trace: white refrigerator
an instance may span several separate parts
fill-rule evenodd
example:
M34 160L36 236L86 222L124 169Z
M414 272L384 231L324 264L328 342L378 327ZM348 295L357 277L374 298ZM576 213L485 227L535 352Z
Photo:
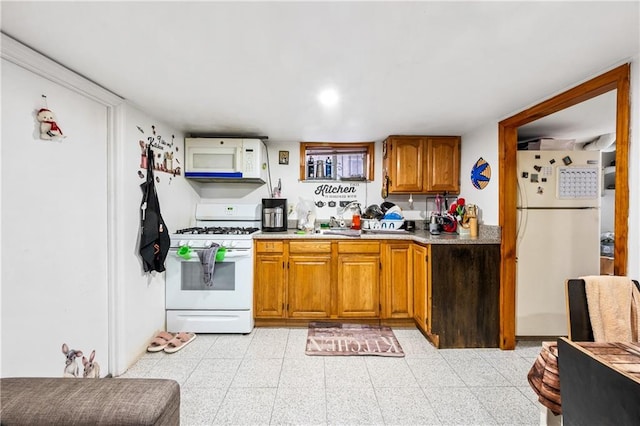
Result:
M516 336L565 336L568 332L565 291L565 281L570 278L599 274L600 238L600 202L601 172L599 151L518 151L517 161L518 185L518 212L516 257L517 261L516 304Z

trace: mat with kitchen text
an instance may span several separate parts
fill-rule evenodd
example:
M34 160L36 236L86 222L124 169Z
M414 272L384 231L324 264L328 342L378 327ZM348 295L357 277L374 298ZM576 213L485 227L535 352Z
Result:
M368 355L394 357L404 357L404 353L395 335L390 327L358 324L348 324L317 322L311 322L309 327L305 354L313 356L364 356Z

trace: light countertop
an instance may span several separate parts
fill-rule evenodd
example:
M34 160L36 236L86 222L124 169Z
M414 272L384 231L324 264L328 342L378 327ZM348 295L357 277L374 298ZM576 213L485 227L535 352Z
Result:
M253 239L285 239L289 240L294 239L329 239L352 240L409 240L420 243L427 244L501 244L501 239L500 228L497 226L480 226L478 238L473 238L452 233L442 233L439 235L431 235L429 231L416 229L416 232L396 231L361 231L359 235L352 231L347 231L346 233L356 235L341 235L340 231L328 233L298 233L299 231L295 229L290 229L283 232L260 232L253 235Z

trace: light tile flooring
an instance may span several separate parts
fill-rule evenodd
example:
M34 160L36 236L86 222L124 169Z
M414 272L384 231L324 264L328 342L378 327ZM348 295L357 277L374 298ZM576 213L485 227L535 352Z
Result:
M248 335L201 334L185 348L174 354L146 353L121 377L172 378L181 384L181 425L444 425L537 425L540 421L540 407L526 377L539 352L541 343L532 341L519 342L515 351L502 351L498 349L436 349L415 329L393 328L406 356L401 358L366 356L308 356L304 354L307 328L258 328Z

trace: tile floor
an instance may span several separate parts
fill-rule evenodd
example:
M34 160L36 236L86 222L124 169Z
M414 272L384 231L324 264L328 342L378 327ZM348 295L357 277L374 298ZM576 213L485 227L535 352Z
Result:
M540 406L525 377L539 352L541 342L519 341L515 351L503 351L496 349L436 349L415 329L393 329L406 355L402 358L367 356L340 357L304 355L307 328L258 328L248 335L200 334L194 341L177 353L146 353L121 377L172 378L181 384L181 425L503 425L538 425L540 421Z

